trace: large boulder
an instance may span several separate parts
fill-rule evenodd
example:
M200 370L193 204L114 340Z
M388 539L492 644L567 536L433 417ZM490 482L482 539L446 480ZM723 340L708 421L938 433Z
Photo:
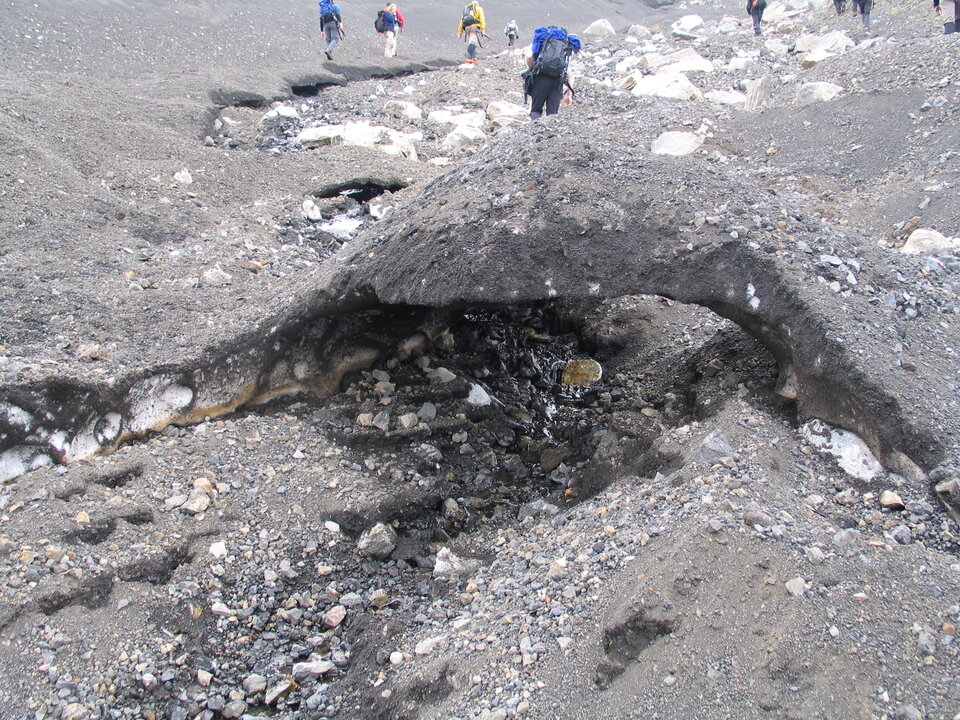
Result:
M495 123L502 118L509 118L517 120L526 120L529 116L529 110L525 107L506 101L494 101L489 103L486 109L486 119Z
M732 106L746 103L747 97L745 94L731 90L716 90L705 93L704 98L712 103Z
M809 53L815 51L824 51L836 54L841 54L857 45L843 31L835 31L824 34L805 34L800 36L794 44L793 51L797 53Z
M326 125L314 127L306 128L302 130L298 137L298 142L305 147L317 147L335 144L342 142L343 134L343 126L337 125Z
M608 19L600 19L590 24L582 33L582 37L596 40L616 35L616 30Z
M960 246L960 238L947 237L934 229L922 228L912 232L900 251L907 254L918 254L935 255L955 252Z
M655 61L657 64L655 68L657 73L714 72L714 66L712 62L703 57L690 47L664 55L658 55Z
M803 106L820 102L827 102L832 100L839 96L843 91L843 87L827 82L813 82L811 83L804 83L799 89L795 100L795 104Z
M463 125L457 127L446 136L442 143L442 148L446 151L476 148L483 145L486 141L486 136L483 131L478 128L467 125Z
M690 82L686 75L679 73L662 73L646 76L636 73L626 77L634 80L631 91L634 96L651 96L679 100L690 100L699 99L703 96L699 89Z
M703 26L703 20L701 16L697 15L686 15L674 22L671 26L672 34L676 37L683 39L696 39L698 36L694 31Z
M651 152L655 154L679 156L691 154L703 145L704 139L701 134L682 131L669 131L661 134L651 145Z

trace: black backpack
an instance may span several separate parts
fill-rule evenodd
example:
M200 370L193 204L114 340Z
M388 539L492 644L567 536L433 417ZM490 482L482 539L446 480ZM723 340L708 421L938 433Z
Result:
M374 25L376 32L380 33L384 33L386 28L385 11L383 10L379 10Z
M464 28L468 27L475 24L479 24L479 20L474 16L471 6L467 6L464 10L462 20L462 24Z
M549 27L547 31L547 36L542 45L532 70L532 75L560 78L565 77L569 59L573 51L565 30L561 28ZM551 31L556 29L563 30L564 38L551 37Z

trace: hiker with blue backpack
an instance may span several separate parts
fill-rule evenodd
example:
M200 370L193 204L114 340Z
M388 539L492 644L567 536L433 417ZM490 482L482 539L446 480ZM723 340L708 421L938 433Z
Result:
M526 56L527 69L523 74L525 95L531 98L530 118L534 120L541 118L545 106L547 115L556 115L562 102L567 105L572 104L574 92L569 80L569 62L573 53L579 52L582 47L581 40L575 35L568 34L564 27L542 26L534 30L532 43Z
M331 0L318 0L321 28L321 32L324 36L327 44L325 54L328 60L333 60L333 52L340 40L344 36L339 4Z

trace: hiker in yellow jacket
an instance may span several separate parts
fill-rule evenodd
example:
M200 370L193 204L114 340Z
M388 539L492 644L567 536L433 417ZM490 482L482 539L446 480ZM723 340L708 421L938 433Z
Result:
M486 26L484 13L477 0L473 0L465 6L460 24L458 28L458 37L463 39L466 35L467 48L466 63L475 63L479 60L476 55L476 49L480 42L480 37L484 35Z

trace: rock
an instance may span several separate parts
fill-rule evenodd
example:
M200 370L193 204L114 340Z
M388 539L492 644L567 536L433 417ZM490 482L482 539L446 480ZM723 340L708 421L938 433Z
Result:
M743 523L748 526L753 527L759 526L762 527L771 527L774 523L774 518L769 514L762 510L757 503L751 502L746 505L743 510Z
M211 604L211 610L212 614L222 617L228 617L234 614L234 611L222 602L218 601Z
M332 662L323 660L316 660L312 661L295 663L292 670L293 677L298 683L308 679L314 680L334 670L336 666Z
M746 84L747 92L747 100L743 108L748 111L753 111L758 109L770 99L771 93L771 82L769 76L764 76L756 80Z
M735 453L735 451L723 435L718 431L713 431L706 436L697 449L692 458L693 462L710 465L714 464L724 457L732 457Z
M802 577L796 577L784 583L789 594L794 597L802 597L807 589L807 585Z
M444 367L438 367L426 375L431 385L444 384L448 383L456 379L456 375Z
M179 510L184 513L190 515L196 515L205 512L211 504L211 500L208 494L201 488L194 487L190 492L185 502L179 506Z
M890 532L890 537L897 543L901 545L910 545L913 541L913 536L910 529L907 525L901 524L893 528Z
M148 692L152 692L158 688L160 684L156 676L151 673L145 673L140 679L142 685Z
M173 178L174 182L180 185L185 185L192 184L193 180L191 173L188 169L182 169L174 174Z
M926 716L923 712L914 706L906 703L895 708L891 716L889 716L895 720L923 720Z
M651 145L652 154L679 156L687 155L693 153L703 145L704 139L700 134L681 131L669 131L661 134Z
M389 661L391 665L397 666L403 663L404 659L403 653L397 651L393 651L389 657Z
M918 647L921 653L926 656L933 656L936 652L936 639L932 632L926 631L921 631L918 636Z
M202 281L207 285L215 287L221 287L229 285L233 279L231 275L224 271L217 263L213 268L209 268L202 271L200 276Z
M288 680L283 680L278 683L266 691L264 701L267 706L275 705L280 699L288 694L293 688L292 682Z
M439 636L431 637L421 641L415 646L414 652L418 655L427 655L432 654L433 651L446 640L447 636L445 635L441 635Z
M441 143L442 147L445 151L458 150L481 147L486 141L486 136L483 131L478 128L465 125L460 125L448 134Z
M442 576L454 576L469 572L475 567L475 563L466 562L450 551L449 548L443 547L437 553L435 559L434 574Z
M375 415L371 421L371 425L385 432L389 431L390 419L390 414L388 411L384 410Z
M87 720L91 717L90 712L82 703L69 703L62 708L60 715L60 720Z
M819 102L827 102L833 100L843 92L843 88L837 85L827 82L814 82L810 83L805 83L799 88L794 104L803 106Z
M260 122L262 123L266 121L278 118L295 119L299 119L299 112L292 106L283 104L272 109L263 115Z
M893 510L905 510L905 504L899 495L895 492L888 490L882 492L879 500L880 506L886 509Z
M242 682L242 686L245 692L249 695L253 695L257 693L262 692L267 688L267 681L264 676L257 674L249 674Z
M921 228L913 231L900 251L906 254L921 254L932 255L949 254L960 248L960 238L947 237L935 230Z
M358 549L362 554L375 559L384 560L391 554L396 547L397 541L397 534L392 527L383 523L378 523L362 533L358 543Z
M471 384L470 391L465 401L470 405L480 407L489 406L492 402L491 396L486 391L484 388L477 384Z
M689 80L683 73L665 73L647 76L637 73L633 73L623 80L631 79L632 94L636 96L651 96L679 100L693 100L702 98L701 93Z
M806 549L805 554L807 561L814 565L819 565L823 563L826 557L820 548L814 547L810 547Z
M100 345L95 343L86 343L79 346L74 354L81 362L90 363L105 359L107 355L107 350Z
M602 367L597 361L590 359L583 360L575 360L567 362L563 370L561 378L561 385L569 387L587 387L599 381L602 377Z
M599 19L590 24L581 34L582 37L596 40L616 35L616 31L608 19Z
M422 110L415 104L411 102L399 100L390 100L384 106L384 112L398 114L410 120L420 120L423 115Z
M712 62L703 57L691 48L686 48L676 52L658 56L654 59L651 54L643 57L647 58L648 67L655 69L657 73L677 73L700 72L712 73L715 69Z
M653 35L649 28L643 25L635 24L630 26L627 32L628 36L635 37L642 40L651 38Z
M415 427L419 424L420 420L417 414L413 413L407 413L402 415L398 418L398 422L401 428L408 429Z
M813 446L833 456L841 468L851 476L864 481L871 481L883 473L883 467L863 440L853 433L846 430L832 427L820 420L811 420L801 426L801 435Z
M741 72L756 64L757 59L753 57L739 57L739 56L731 59L725 68L726 71L732 73Z
M507 117L523 121L529 119L529 112L528 108L506 101L494 101L489 103L486 109L486 118L490 121L495 121L500 118Z
M379 588L373 591L370 596L370 604L375 608L381 608L389 604L390 600L389 595L386 590Z
M956 477L939 482L935 487L935 491L940 499L958 522L960 522L960 482Z
M705 93L704 98L710 102L717 104L734 106L732 105L744 104L747 100L747 96L740 92L729 90L716 90Z
M692 14L681 17L671 25L672 34L676 37L683 39L696 39L697 35L693 31L702 27L703 23L702 17L698 15Z
M201 669L197 671L197 681L200 686L205 687L209 687L213 678L213 674L208 671Z
M438 124L447 124L452 122L453 112L446 110L435 110L428 113L426 122Z
M301 215L307 220L311 222L318 222L324 219L321 209L312 198L305 198L301 204Z
M826 50L818 49L806 54L801 61L801 66L805 69L809 69L815 66L825 60L836 56L836 54Z
M417 412L417 417L422 421L429 422L435 419L437 414L437 408L433 403L425 402Z
M347 609L342 605L336 605L325 613L322 618L322 624L325 629L332 629L337 627L347 618Z
M305 147L317 147L337 144L342 142L343 134L343 126L335 125L325 125L305 129L300 132L297 139L300 144Z
M793 51L797 53L826 52L833 54L841 54L857 45L843 31L835 31L821 35L813 34L802 34L794 44Z
M225 543L222 541L217 541L219 542L212 543L209 549L210 554L215 558L221 559L227 556L227 551Z
M245 701L241 700L233 700L225 705L222 711L222 717L229 719L239 718L243 716L247 709L247 705Z

